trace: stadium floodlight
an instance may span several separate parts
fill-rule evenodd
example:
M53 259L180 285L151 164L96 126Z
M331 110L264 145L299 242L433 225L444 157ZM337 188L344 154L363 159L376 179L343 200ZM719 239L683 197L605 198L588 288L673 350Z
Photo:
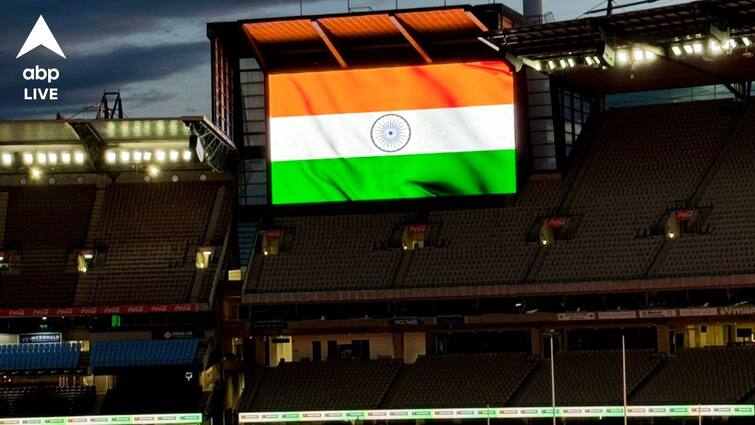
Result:
M752 42L749 37L742 37L741 39L743 43L746 47L749 47L752 43Z
M42 176L42 171L40 168L36 167L32 167L31 169L30 167L30 178L34 180L39 180Z
M562 69L566 69L568 65L568 64L565 59L561 59L559 60L559 64L561 68Z
M594 64L594 62L591 56L587 56L586 58L585 56L585 61L588 66L593 66Z
M84 152L80 151L76 151L75 153L74 151L74 161L75 163L80 165L84 163L85 161L85 157Z
M693 54L694 52L694 50L691 44L686 44L682 46L684 50L687 54Z
M147 162L151 160L152 156L152 152L150 151L144 151L142 156L144 161Z
M709 50L712 54L716 55L720 54L722 50L721 45L718 41L714 39L710 39L708 44L709 46Z
M642 62L645 58L644 51L641 49L636 48L632 50L632 55L635 62Z
M37 157L36 159L38 164L45 165L47 162L47 155L43 152L39 152L37 153Z
M24 152L22 156L23 163L26 165L30 165L33 164L34 160L34 157L32 153L28 152Z
M121 150L120 153L120 157L121 163L126 164L127 164L130 162L131 156L129 151L127 150Z
M655 60L657 56L657 54L651 50L644 50L644 59L649 62L651 62Z
M158 150L155 152L156 160L159 162L164 162L166 159L166 152L162 150Z
M49 152L47 155L47 159L49 164L53 165L57 164L58 160L58 154L55 152Z
M554 70L556 69L556 65L555 61L551 60L550 59L547 63L550 70Z
M680 46L679 45L675 45L671 47L672 53L677 57L682 55L682 50Z
M568 62L569 67L573 68L575 65L575 60L571 57L567 59L567 64Z
M2 164L5 166L11 166L13 163L13 154L11 153L6 152L2 154Z
M735 39L728 39L724 41L722 45L724 49L728 50L732 50L736 48L738 45Z
M156 166L151 166L147 167L147 174L152 177L155 177L159 175L160 173L160 168L159 168Z
M169 158L171 162L177 162L179 159L179 152L176 150L171 150L169 153Z
M71 162L71 153L66 151L62 151L60 156L61 158L61 162L64 164L70 164Z
M116 162L117 156L115 152L113 151L108 151L105 156L106 162L106 163L110 164L114 164Z
M629 61L629 55L627 51L621 50L617 52L616 57L620 65L621 64L627 64Z
M182 155L182 159L187 162L191 161L192 157L192 153L191 150L185 149L187 150L183 150Z
M702 54L703 50L703 44L700 42L694 42L693 44L692 42L692 47L695 54Z
M137 150L133 152L133 156L134 162L140 163L141 162L143 157L143 153L142 152Z

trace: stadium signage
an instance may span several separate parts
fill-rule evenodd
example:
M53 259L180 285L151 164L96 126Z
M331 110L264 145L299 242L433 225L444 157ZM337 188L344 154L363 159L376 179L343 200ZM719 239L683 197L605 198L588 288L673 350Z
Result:
M587 418L624 417L624 406L593 406L558 407L554 408L539 406L537 407L501 407L409 409L319 411L255 412L239 412L239 423L322 422L368 420L386 421L391 420L445 420L507 418L515 419L540 418ZM626 417L704 417L755 416L755 407L751 403L742 405L669 405L647 406L628 406Z
M723 307L719 308L719 315L727 316L751 315L755 314L755 306L740 306L736 307Z
M61 74L59 69L54 67L48 68L37 64L32 67L25 68L22 72L22 78L29 82L46 83L46 86L40 87L23 87L23 100L28 101L40 101L51 100L55 101L59 99L59 95L58 88L50 85L54 82L59 79ZM65 55L42 15L40 15L19 51L16 57L18 59L40 46L44 47L62 58L66 59Z
M593 320L596 318L596 314L591 312L574 312L570 313L559 313L556 318L560 321L566 321Z
M32 343L58 343L62 341L62 337L61 333L57 332L42 332L38 333L19 334L19 344Z
M639 311L639 318L659 318L676 317L678 312L674 309L658 309L656 310L643 310Z
M112 424L159 424L164 425L187 424L201 424L204 416L200 413L167 413L165 414L116 415L110 416L106 415L94 416L48 417L18 418L0 418L0 425L13 425L26 424L49 425L63 425L74 424L78 425L91 424L103 425Z
M198 312L207 311L209 308L207 304L168 304L164 305L143 305L121 306L97 307L76 307L33 309L0 309L0 318L24 317L65 316L79 316L103 314L134 314L167 313Z

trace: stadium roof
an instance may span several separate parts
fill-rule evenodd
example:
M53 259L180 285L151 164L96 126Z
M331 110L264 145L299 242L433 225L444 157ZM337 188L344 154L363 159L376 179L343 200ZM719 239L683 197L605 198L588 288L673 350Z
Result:
M332 69L371 65L416 64L455 60L472 57L494 58L496 54L478 41L477 36L524 21L520 14L502 5L491 5L386 11L320 16L302 16L270 20L242 20L237 22L213 23L208 25L209 38L224 37L235 45L244 45L264 69L270 72L299 69ZM233 38L240 33L241 37Z
M755 0L705 0L695 2L605 16L509 28L490 34L489 39L504 51L535 61L543 61L582 57L586 55L600 55L600 49L607 45L614 49L649 46L657 52L660 60L610 69L595 67L575 67L556 71L566 80L598 93L608 93L755 80L755 62L749 45L718 55L676 56L669 49L676 43L699 40L704 43L713 37L739 39L755 33Z

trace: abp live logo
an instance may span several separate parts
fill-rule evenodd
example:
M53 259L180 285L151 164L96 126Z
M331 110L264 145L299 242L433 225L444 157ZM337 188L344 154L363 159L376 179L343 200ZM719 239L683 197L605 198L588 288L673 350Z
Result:
M56 68L46 68L36 64L33 68L25 68L22 72L23 79L27 81L33 81L46 82L48 87L24 87L24 94L23 99L27 101L58 100L59 96L58 88L49 86L60 77L60 71ZM40 15L34 26L23 44L16 57L18 59L40 46L44 47L61 57L67 59L65 55L42 15Z

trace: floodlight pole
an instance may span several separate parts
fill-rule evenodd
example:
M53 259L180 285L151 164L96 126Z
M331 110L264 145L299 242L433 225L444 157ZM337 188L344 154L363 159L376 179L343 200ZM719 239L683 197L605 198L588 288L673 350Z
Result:
M627 379L626 358L625 337L626 336L622 335L622 375L623 383L622 387L623 393L623 405L624 421L624 425L627 425L628 421L627 402Z
M551 397L552 417L552 421L553 425L556 425L556 415L555 411L556 407L555 390L555 376L554 357L553 334L550 334L549 343L550 341L550 359L551 381Z

